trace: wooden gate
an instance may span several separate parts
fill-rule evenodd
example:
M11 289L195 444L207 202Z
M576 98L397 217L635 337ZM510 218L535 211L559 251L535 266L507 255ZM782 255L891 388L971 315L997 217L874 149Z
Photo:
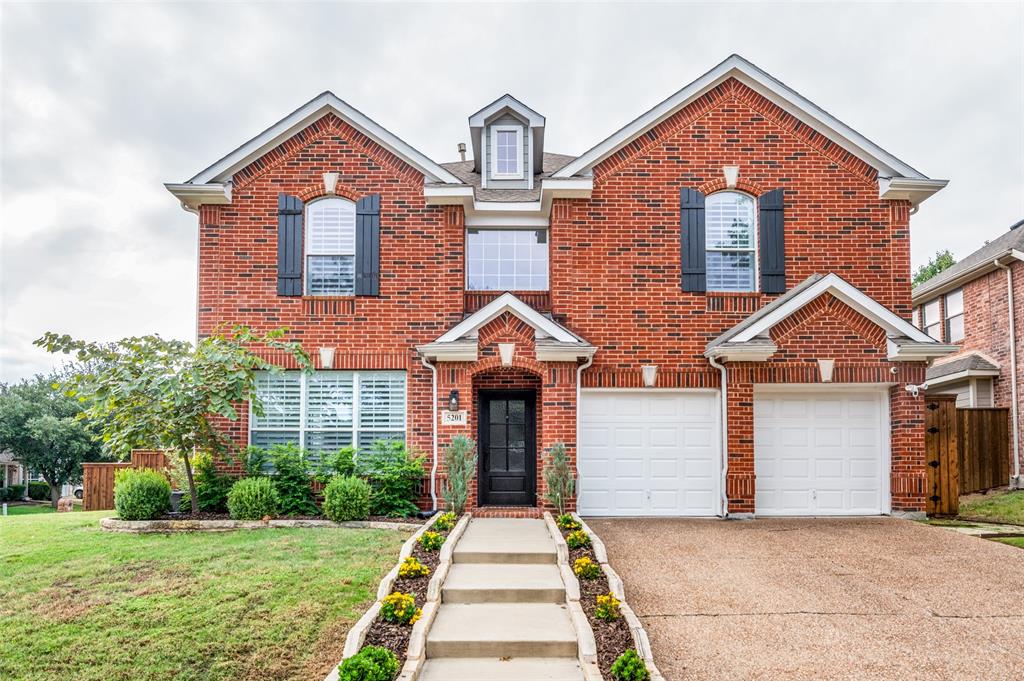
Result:
M959 493L966 494L1008 485L1010 473L1010 455L1009 410L1005 408L970 408L957 410L957 435L959 455Z
M117 463L83 463L83 511L102 510L114 509L114 478L117 470L125 468L147 468L164 472L167 465L165 452L157 450L133 450L131 456L131 462Z
M957 515L959 506L959 464L960 460L957 433L956 397L926 397L925 402L925 449L927 466L926 511L928 515Z

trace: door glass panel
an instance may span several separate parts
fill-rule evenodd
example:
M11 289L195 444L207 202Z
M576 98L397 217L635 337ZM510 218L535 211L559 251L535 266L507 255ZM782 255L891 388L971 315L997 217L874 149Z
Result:
M508 441L507 443L509 447L525 448L525 426L518 424L510 424L508 430Z
M500 423L504 423L506 416L506 401L502 400L493 400L489 402L490 422L493 424Z
M498 424L491 424L489 436L490 434L489 446L493 449L500 449L507 446L506 434L507 434L505 422Z
M520 424L525 423L525 402L521 400L508 400L509 418L510 423L515 423Z
M508 451L508 470L511 472L526 472L526 466L525 449L521 448L510 448Z

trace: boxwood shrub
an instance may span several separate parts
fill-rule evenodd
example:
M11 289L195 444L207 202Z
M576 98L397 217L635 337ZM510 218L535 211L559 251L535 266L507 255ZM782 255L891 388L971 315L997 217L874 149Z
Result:
M170 506L171 487L167 477L156 471L148 469L122 469L115 472L114 502L118 517L123 520L152 520L163 514Z
M261 477L256 478L243 478L234 483L228 495L227 504L229 513L232 518L238 520L259 520L266 516L275 516L278 512L280 499L273 483L269 478Z
M50 500L50 486L48 483L41 481L30 481L28 487L28 494L31 499L41 501Z
M374 646L366 646L353 656L342 662L339 669L339 681L392 681L398 672L399 662L394 653L386 648Z
M369 484L362 479L352 476L335 475L329 482L324 490L324 501L322 507L323 514L329 519L336 522L359 520L365 520L369 517L371 488Z

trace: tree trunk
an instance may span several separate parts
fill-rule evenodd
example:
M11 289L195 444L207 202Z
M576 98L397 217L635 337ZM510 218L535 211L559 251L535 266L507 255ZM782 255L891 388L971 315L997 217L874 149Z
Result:
M189 487L189 493L191 508L193 514L199 514L199 509L197 495L190 458L186 448L182 447L181 449L183 462Z
M49 480L45 480L50 487L51 504L52 508L56 510L58 506L58 502L60 498L61 487L59 484L55 484Z

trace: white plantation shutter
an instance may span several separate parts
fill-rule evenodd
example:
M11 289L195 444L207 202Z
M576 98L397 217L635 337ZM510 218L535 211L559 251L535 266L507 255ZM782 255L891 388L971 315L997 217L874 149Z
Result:
M318 372L308 377L307 400L307 428L323 429L352 428L353 412L354 378L351 372Z
M298 430L300 425L301 385L299 373L293 372L285 372L280 374L262 373L257 376L257 393L263 406L264 416L253 416L252 429Z
M376 439L403 439L405 427L405 374L400 372L367 372L359 375L359 412L358 435L360 449L369 446Z
M355 224L356 212L354 203L343 199L324 199L310 204L308 208L307 227L308 232L307 251L308 255L355 255Z
M706 276L707 291L756 291L754 276L755 272L754 258L755 248L755 202L751 197L735 192L721 192L705 197Z

